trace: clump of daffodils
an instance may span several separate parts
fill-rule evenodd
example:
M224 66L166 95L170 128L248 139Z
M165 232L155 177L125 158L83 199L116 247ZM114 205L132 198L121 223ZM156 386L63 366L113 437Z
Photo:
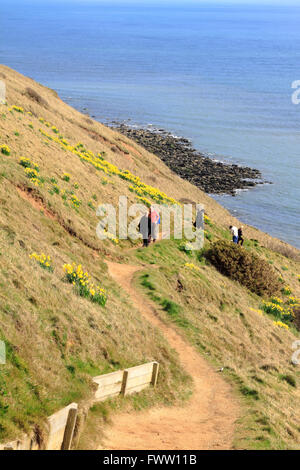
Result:
M74 285L79 295L103 306L105 305L107 300L107 296L105 291L100 285L96 285L92 283L90 275L86 272L84 272L81 265L77 266L74 262L73 264L65 264L63 267L64 272L66 281Z
M283 300L277 297L272 297L271 299L271 303L278 305L279 305L283 304Z
M56 134L59 134L59 130L54 126L51 127L52 131Z
M262 311L262 310L255 309L251 307L250 306L249 310L258 314L261 316L263 314Z
M80 143L76 144L74 148L79 149L84 149L84 147L83 143L79 142Z
M25 167L25 173L26 175L35 186L38 186L43 184L43 181L39 175L38 170L37 170L34 168L27 167L26 169Z
M211 220L208 216L204 214L204 223L210 226L213 226L213 224Z
M11 152L9 147L7 145L3 144L4 145L0 145L0 150L2 154L9 156Z
M55 183L52 185L52 189L51 191L56 194L59 194L60 193L60 189L58 185Z
M272 298L270 302L268 302L264 301L261 308L266 313L274 315L278 320L286 324L287 323L293 321L293 320L295 316L292 306L288 304L289 305L282 303L284 302L280 299L275 297L276 298ZM292 304L294 308L296 304Z
M66 173L65 172L62 176L62 179L67 182L69 182L71 177L70 174Z
M43 253L39 254L38 254L34 252L30 256L29 254L30 259L35 259L42 268L50 272L53 272L53 269L51 257Z
M146 206L149 207L151 207L152 204L150 200L145 197L139 196L137 196L138 200Z
M185 267L191 270L200 271L200 268L194 264L192 263L185 263Z
M11 111L15 111L23 114L24 113L24 109L21 107L14 105L8 110Z
M33 179L37 179L38 177L38 171L36 169L32 168L25 168L25 172L28 177L28 178Z
M24 167L25 168L30 168L34 169L38 172L39 172L39 168L37 164L31 161L29 158L21 157L19 161L20 165Z
M105 229L102 230L103 236L102 240L103 239L108 239L114 243L116 245L120 244L119 243L119 239L115 237L112 233L109 232Z
M42 177L39 174L39 167L36 163L32 162L29 158L21 157L19 161L19 163L24 169L26 176L30 179L32 183L36 186L42 185L44 181Z
M300 299L296 297L292 296L289 296L287 302L288 304L294 306L298 306L296 307L300 306Z
M62 150L70 152L79 157L81 161L86 162L94 166L98 170L103 172L107 175L116 175L125 180L132 183L129 189L134 192L139 196L141 201L147 205L151 205L150 200L145 197L147 196L156 202L168 204L180 204L176 200L168 196L163 192L158 189L146 184L141 181L139 177L126 170L121 170L115 165L104 159L104 152L95 155L92 151L85 149L84 145L80 142L73 146L61 135L54 136L39 128L40 133L49 140L50 140L59 144ZM49 123L43 122L46 126L50 127ZM106 180L104 179L102 184L106 184Z
M274 321L273 324L278 327L283 328L287 330L289 329L289 326L287 324L280 321Z
M123 179L130 180L133 184L129 186L129 190L136 193L138 198L142 200L144 196L148 196L156 202L160 203L164 203L179 204L175 199L169 197L164 193L156 188L155 188L140 181L139 178L133 175L127 170L119 172L119 176ZM146 201L150 201L147 198ZM151 201L150 204L151 206Z
M64 201L67 201L67 194L66 190L63 189L61 192L61 196Z
M287 285L283 287L281 291L282 293L282 294L286 295L290 295L292 292L291 288L289 288L291 287Z
M71 198L71 202L74 207L78 208L80 206L81 202L82 201L78 198L77 197L76 195L72 195Z
M284 310L283 306L282 306L277 303L270 302L266 302L264 301L262 306L263 310L267 313L272 314L276 316L280 316L283 314Z

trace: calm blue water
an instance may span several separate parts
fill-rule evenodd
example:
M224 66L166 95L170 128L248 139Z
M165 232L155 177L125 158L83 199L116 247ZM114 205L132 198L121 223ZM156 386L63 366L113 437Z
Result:
M85 1L70 2L1 0L0 13L0 61L48 86L56 89L62 98L79 109L88 108L90 114L101 120L126 120L143 125L151 123L191 139L197 148L216 158L260 168L265 178L275 183L239 193L236 197L220 196L215 198L244 221L300 247L299 224L300 190L300 105L296 106L291 103L291 82L300 79L300 7L288 7L188 5L187 1L175 6L116 5L113 1L110 5Z

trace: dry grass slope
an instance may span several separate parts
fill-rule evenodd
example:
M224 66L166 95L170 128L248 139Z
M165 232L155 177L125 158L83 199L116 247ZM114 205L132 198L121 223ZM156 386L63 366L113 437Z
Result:
M175 175L158 159L133 142L78 112L61 101L56 93L4 66L0 66L0 74L7 84L7 104L0 107L0 146L6 146L0 154L0 336L7 344L7 364L0 367L0 440L17 436L36 422L42 429L43 418L72 401L80 401L91 396L93 388L91 376L153 360L160 361L161 370L158 388L126 400L122 406L140 408L160 403L180 402L188 396L191 385L175 354L163 340L159 332L147 323L107 273L104 257L124 262L135 260L160 265L159 269L140 280L166 322L171 320L202 354L215 365L225 367L228 380L235 384L238 395L245 400L244 414L237 429L237 446L256 448L299 448L300 431L299 388L299 368L291 365L291 344L299 335L292 325L288 331L275 325L271 316L256 312L263 301L236 282L223 276L199 255L189 255L180 250L177 242L163 242L145 252L127 251L130 242L100 241L96 236L96 208L99 203L117 203L119 195L127 195L130 202L138 202L138 194L129 188L132 183L125 173L138 176L141 181L156 188L179 201L189 196L190 201L203 203L212 222L206 233L206 245L218 240L228 239L227 225L238 223L226 210L198 189ZM267 261L291 289L293 295L299 297L299 252L294 248L251 227L245 227L246 249ZM103 307L77 295L74 285L64 282L63 263L83 264L94 281L106 289L108 296L107 306ZM44 269L29 256L33 251L51 256L53 270ZM102 422L106 420L108 413L122 405L120 401L98 406ZM191 262L200 269L190 268L184 265Z

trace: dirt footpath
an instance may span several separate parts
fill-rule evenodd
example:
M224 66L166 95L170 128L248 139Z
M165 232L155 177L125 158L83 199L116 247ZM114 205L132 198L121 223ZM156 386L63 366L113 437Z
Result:
M182 407L160 407L141 412L122 413L114 415L112 425L107 428L105 432L104 449L117 450L175 450L216 449L231 449L236 419L239 417L239 407L229 384L224 381L219 373L213 370L211 366L171 327L166 325L159 319L150 303L133 286L132 281L134 273L142 268L140 267L107 262L110 274L115 281L127 292L136 308L155 326L159 328L168 342L178 353L182 365L194 381L194 393L186 405Z

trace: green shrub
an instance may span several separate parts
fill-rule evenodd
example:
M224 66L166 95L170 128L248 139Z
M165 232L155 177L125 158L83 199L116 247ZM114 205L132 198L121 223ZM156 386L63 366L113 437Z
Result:
M246 386L241 386L240 389L241 392L244 396L252 398L255 400L259 400L259 394L256 389L252 389Z
M213 244L210 249L206 252L206 256L217 269L223 274L243 285L253 292L261 296L265 295L270 296L278 292L280 288L278 277L274 269L267 262L240 246L226 241L218 241Z
M177 316L180 312L180 306L171 300L167 299L162 299L161 304L164 310L167 312L172 316Z
M147 288L152 291L154 291L156 290L154 285L149 279L149 274L145 274L140 277L141 281L141 285Z

